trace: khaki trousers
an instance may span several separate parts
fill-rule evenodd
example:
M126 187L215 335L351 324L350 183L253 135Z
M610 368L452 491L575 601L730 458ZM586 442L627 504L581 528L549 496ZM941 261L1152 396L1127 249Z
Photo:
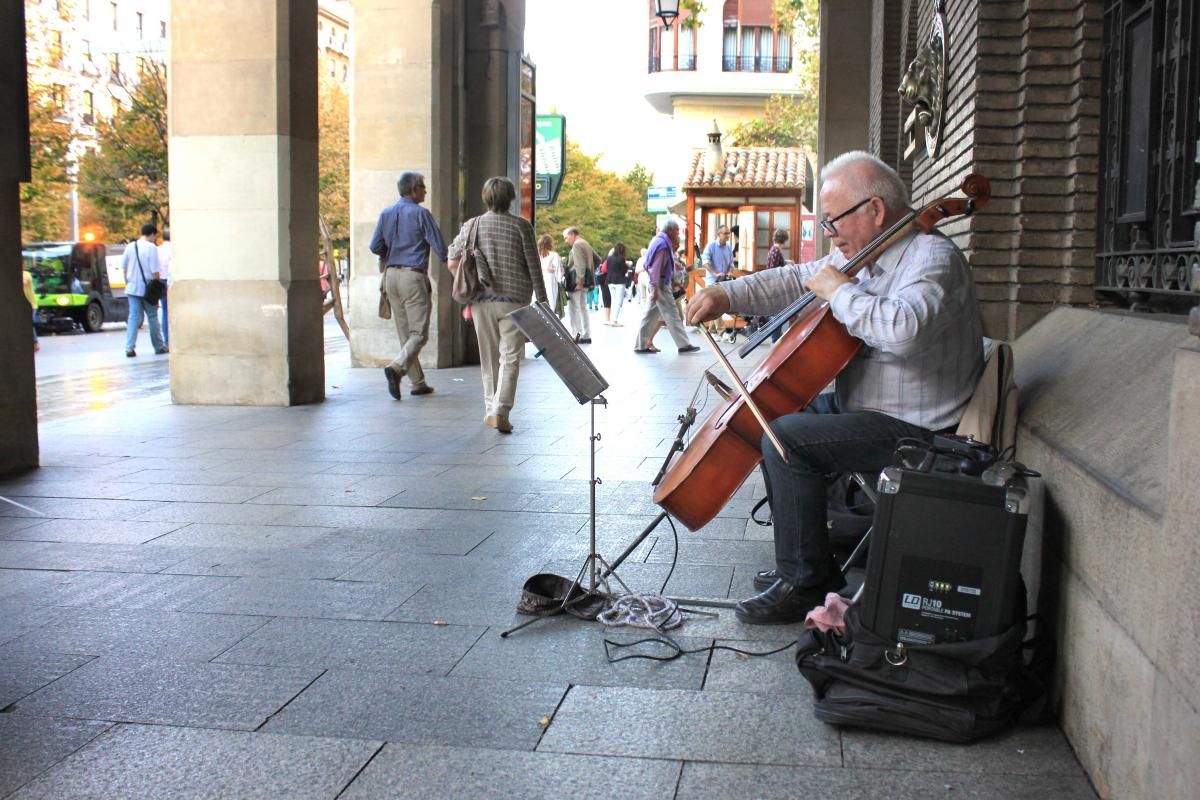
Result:
M485 416L495 415L507 419L514 403L520 364L526 340L524 335L506 315L525 306L524 304L511 302L482 302L471 305L473 324L477 335L481 364L485 410Z
M414 389L426 386L426 380L419 361L420 351L427 342L430 320L430 283L426 273L414 270L388 267L385 277L385 287L400 344L400 351L389 366L407 375Z
M658 289L657 301L651 303L643 315L636 342L636 349L645 349L654 335L660 320L664 322L677 347L684 348L691 344L686 331L678 306L673 297L670 285Z

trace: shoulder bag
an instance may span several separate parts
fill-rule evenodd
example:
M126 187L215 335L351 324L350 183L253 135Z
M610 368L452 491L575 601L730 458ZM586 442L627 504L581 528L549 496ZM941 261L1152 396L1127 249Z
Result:
M143 301L152 306L157 306L163 294L165 288L165 284L161 279L155 278L151 279L147 275L140 259L140 251L136 240L133 244L136 259L145 284L145 292L143 297Z
M465 305L473 303L490 285L490 274L485 257L477 246L477 233L480 218L476 217L468 222L467 241L453 280L451 295L455 301Z

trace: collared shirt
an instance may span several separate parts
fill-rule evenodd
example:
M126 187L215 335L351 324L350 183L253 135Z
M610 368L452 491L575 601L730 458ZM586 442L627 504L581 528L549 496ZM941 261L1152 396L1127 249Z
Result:
M488 292L477 302L500 301L530 303L531 294L544 303L548 300L542 273L542 265L537 253L533 228L525 218L506 212L489 211L477 218L476 248L483 254L483 262L477 264L481 279L488 283ZM460 259L466 247L471 219L467 220L449 247L448 258Z
M721 245L718 239L708 243L702 252L702 264L717 274L727 274L733 263L733 253L732 248L729 244Z
M569 277L573 277L574 282L566 287L570 293L576 291L576 286L581 285L586 287L585 272L593 271L595 256L594 251L590 244L582 237L577 235L568 256L567 268Z
M928 235L911 233L887 248L870 267L860 272L857 283L842 284L832 296L831 313L854 336L863 340L865 345L837 378L836 387L839 406L846 411L871 409L931 430L940 430L957 425L983 370L982 332L972 274L957 246L938 232ZM803 294L802 282L828 264L839 267L847 260L837 250L819 261L768 270L722 284L735 311L747 314L775 314Z
M165 241L157 247L157 252L160 270L160 279L170 284L172 255L172 246L170 241Z
M145 297L147 283L159 269L158 255L156 245L140 238L127 245L122 257L122 264L126 281L125 293L130 296L139 297Z
M645 260L645 268L651 285L661 287L670 284L674 271L674 256L672 243L666 233L660 232L650 242Z
M431 248L444 263L447 259L447 249L440 231L431 213L425 208L406 197L402 197L397 203L385 209L381 214L369 246L372 253L385 258L385 266L399 266L427 270Z

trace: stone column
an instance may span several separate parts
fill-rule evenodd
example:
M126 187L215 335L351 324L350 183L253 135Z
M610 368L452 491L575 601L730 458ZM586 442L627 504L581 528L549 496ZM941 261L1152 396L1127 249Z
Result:
M1194 338L1176 351L1172 386L1168 442L1167 500L1161 535L1148 557L1154 560L1151 571L1156 577L1155 586L1147 588L1154 593L1155 620L1154 645L1149 655L1158 667L1153 676L1153 696L1143 700L1151 704L1150 723L1145 731L1147 750L1155 754L1154 766L1146 770L1147 783L1139 794L1148 797L1189 796L1200 779L1200 763L1195 756L1200 750L1200 678L1193 666L1200 657L1200 626L1196 610L1200 600L1200 586L1194 577L1200 560L1200 538L1197 534L1197 521L1200 517L1200 496L1195 483L1200 466L1200 340ZM1200 314L1193 310L1191 332L1200 337Z
M351 355L354 366L384 366L394 357L398 344L392 323L377 317L379 277L376 258L367 248L380 211L397 200L396 180L407 169L425 174L429 190L426 202L449 244L465 218L482 212L480 189L488 176L507 175L518 183L519 58L523 44L524 0L354 0L354 80L351 98L351 232L352 272L350 284ZM454 366L474 360L474 333L450 298L451 276L436 257L432 257L433 309L428 343L420 355L424 367Z
M873 5L871 0L821 0L820 15L820 65L819 88L818 170L834 157L847 151L868 149L870 142L871 65ZM826 251L825 238L817 225L818 254ZM819 220L823 212L820 206L819 184L814 195L815 212Z
M18 183L30 179L28 118L24 110L28 108L25 57L24 6L18 2L0 5L0 109L5 110L0 116L0 371L4 386L0 394L0 474L10 474L38 466L39 456L34 358L32 346L31 309L22 290L21 261L21 231Z
M367 249L380 212L398 199L396 183L401 173L412 170L425 175L428 192L426 202L449 245L461 221L462 149L462 0L354 0L351 104L351 266L349 314L351 355L354 366L384 366L392 360L399 346L392 322L378 318L379 276L376 256ZM434 288L429 340L420 357L424 367L444 367L462 363L465 337L464 324L450 297L450 275L436 255L431 254L429 276Z
M321 401L324 397L324 358L317 241L317 0L250 0L215 4L202 0L175 0L171 3L170 120L171 225L174 257L171 296L171 390L175 403L286 405Z

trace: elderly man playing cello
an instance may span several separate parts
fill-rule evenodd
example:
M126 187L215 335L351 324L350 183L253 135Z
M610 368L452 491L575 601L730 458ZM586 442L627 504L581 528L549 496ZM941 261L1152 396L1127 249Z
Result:
M773 516L776 568L757 573L753 582L760 593L739 603L734 611L741 622L778 625L799 621L831 591L838 591L846 584L831 554L827 531L825 474L848 472L877 472L889 464L898 441L904 437L930 441L935 433L954 430L983 370L982 336L972 274L960 250L942 234L911 232L874 252L855 280L837 270L909 211L905 187L892 168L865 152L850 152L835 159L822 170L821 203L826 213L820 223L836 249L816 262L783 266L705 289L689 305L688 322L695 325L731 311L748 315L775 314L808 290L829 303L832 316L865 344L837 379L835 392L821 395L802 412L781 416L770 423L788 454L786 462L765 435L762 442L763 472Z

